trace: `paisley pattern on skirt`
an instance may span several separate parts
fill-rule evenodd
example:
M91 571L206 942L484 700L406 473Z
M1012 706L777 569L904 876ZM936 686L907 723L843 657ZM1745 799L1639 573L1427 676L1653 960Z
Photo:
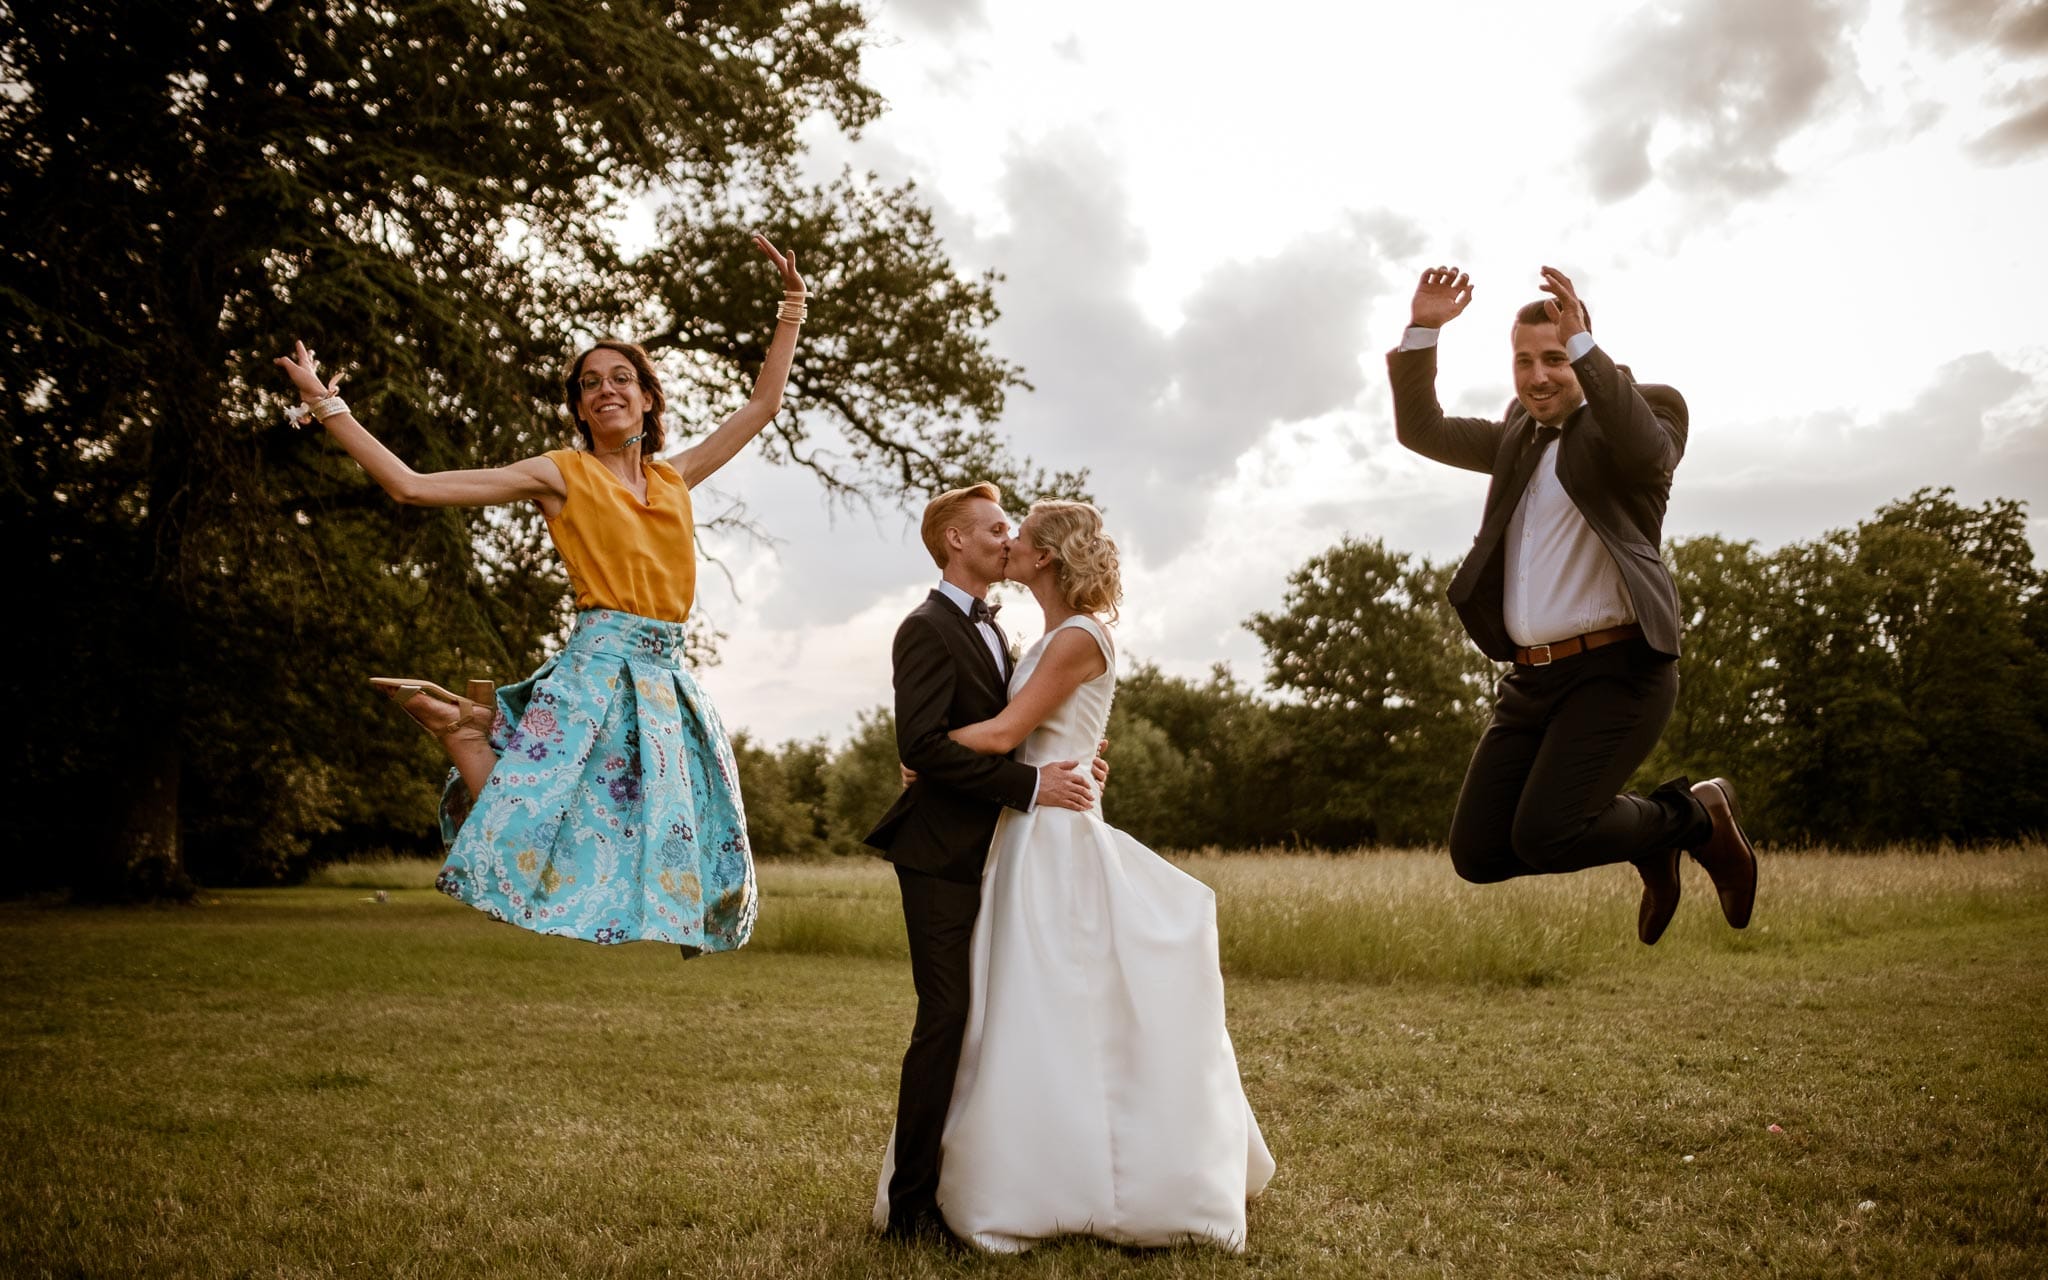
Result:
M605 943L650 940L680 944L688 954L736 949L749 940L759 901L733 754L719 716L682 664L685 626L600 608L579 613L567 647L524 682L499 688L492 744L500 758L475 805L453 770L443 796L442 829L451 851L436 883L442 891L499 919L539 932Z

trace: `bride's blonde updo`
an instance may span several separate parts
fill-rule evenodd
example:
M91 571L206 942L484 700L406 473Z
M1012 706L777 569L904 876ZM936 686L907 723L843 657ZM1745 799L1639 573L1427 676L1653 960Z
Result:
M1055 581L1065 602L1074 609L1088 614L1105 614L1114 622L1122 595L1118 550L1114 541L1104 534L1102 517L1095 507L1085 502L1050 500L1034 503L1028 512L1031 545L1054 555Z

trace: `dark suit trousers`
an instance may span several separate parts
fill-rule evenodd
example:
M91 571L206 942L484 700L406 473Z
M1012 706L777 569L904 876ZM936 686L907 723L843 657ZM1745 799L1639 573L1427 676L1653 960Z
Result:
M1456 872L1469 882L1488 883L1533 874L1556 874L1633 860L1697 842L1704 813L1681 786L1668 786L1647 797L1619 792L1655 745L1674 708L1678 687L1676 662L1637 639L1611 645L1540 667L1515 666L1500 682L1493 716L1470 762L1450 832L1450 846Z
M935 1213L943 1129L957 1072L969 1010L972 935L980 900L980 884L947 880L898 865L897 872L908 934L917 1007L912 1037L902 1063L895 1138L895 1170L888 1187L891 1223L912 1223L919 1214Z

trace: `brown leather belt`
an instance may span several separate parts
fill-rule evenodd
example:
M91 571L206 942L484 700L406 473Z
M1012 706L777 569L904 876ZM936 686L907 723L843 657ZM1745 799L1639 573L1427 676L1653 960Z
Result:
M1547 644L1515 649L1514 660L1517 665L1534 666L1545 666L1555 661L1625 640L1641 637L1643 632L1639 624L1628 623Z

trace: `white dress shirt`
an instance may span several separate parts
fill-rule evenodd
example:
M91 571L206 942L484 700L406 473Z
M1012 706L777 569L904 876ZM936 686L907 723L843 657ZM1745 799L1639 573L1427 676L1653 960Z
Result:
M1543 645L1635 621L1635 611L1616 563L1559 482L1556 471L1559 440L1549 442L1507 526L1504 549L1503 618L1509 637L1520 647Z
M1510 639L1519 647L1538 646L1637 621L1633 603L1613 558L1562 487L1556 472L1558 440L1550 441L1510 520L1504 546L1503 620ZM1413 325L1405 331L1400 350L1418 350L1436 345L1440 330ZM1574 364L1596 345L1590 332L1581 332L1566 340L1566 355Z
M988 621L976 621L974 625L996 662L998 670L1006 679L1009 675L1007 657L995 629ZM962 613L970 616L976 599L960 587L941 578L937 589L959 607Z

